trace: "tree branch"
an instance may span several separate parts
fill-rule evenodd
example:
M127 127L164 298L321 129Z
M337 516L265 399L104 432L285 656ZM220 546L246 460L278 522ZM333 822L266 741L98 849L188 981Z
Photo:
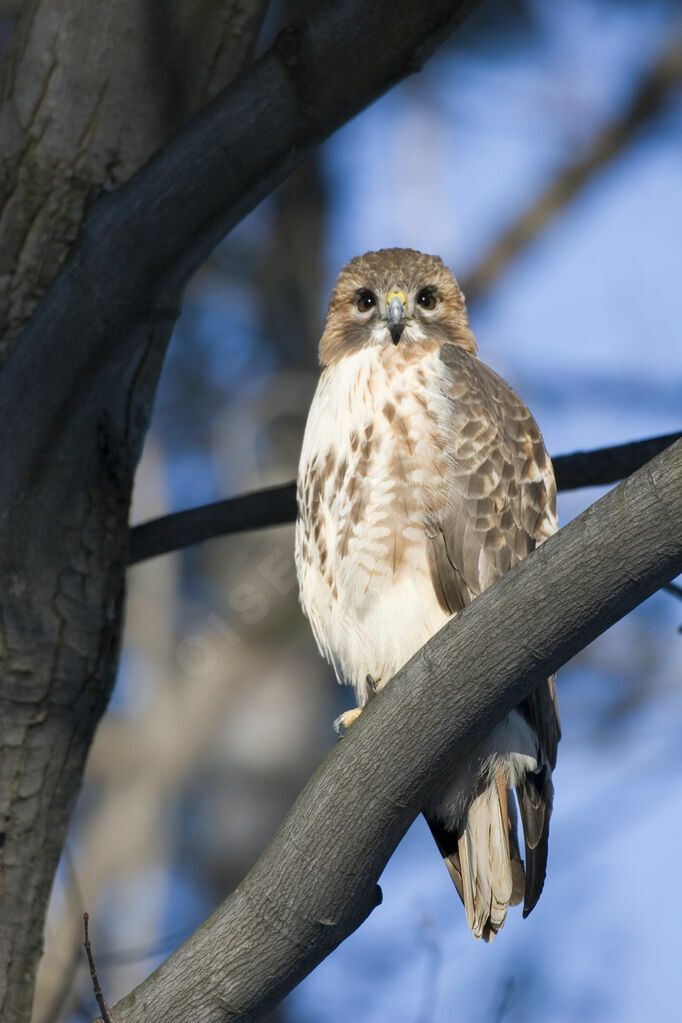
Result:
M682 431L615 446L558 456L553 459L558 490L565 491L591 486L606 485L620 481L631 474L682 437Z
M223 500L148 521L132 528L130 532L129 565L220 536L293 522L296 516L296 483L292 482ZM558 489L567 490L612 483L624 478L681 437L682 432L611 447L559 456L553 459Z
M105 999L100 985L89 937L89 915L86 911L83 915L84 940L83 944L85 950L93 986L93 991L101 1013L101 1017L104 1023L114 1023L109 1007Z
M117 1023L145 1023L152 1014L168 1023L224 1023L258 1019L364 920L377 902L377 879L403 834L431 793L484 735L537 684L682 570L682 439L580 515L484 593L432 638L378 695L323 762L252 871L209 920L153 974L113 1008Z
M512 260L532 242L588 182L597 173L617 157L633 142L642 126L660 114L667 101L682 81L682 39L678 36L665 49L642 77L627 107L619 117L605 126L596 136L587 152L564 167L549 185L507 229L461 284L470 305L487 292Z
M214 538L234 533L294 522L296 515L296 482L292 481L281 485L263 489L154 519L131 528L129 561L130 565Z

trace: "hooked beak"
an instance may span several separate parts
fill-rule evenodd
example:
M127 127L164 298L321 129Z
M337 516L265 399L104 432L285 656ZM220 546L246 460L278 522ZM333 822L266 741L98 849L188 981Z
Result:
M394 345L397 345L399 341L406 324L406 311L405 306L407 299L403 291L393 291L387 297L387 311L386 315L387 325Z

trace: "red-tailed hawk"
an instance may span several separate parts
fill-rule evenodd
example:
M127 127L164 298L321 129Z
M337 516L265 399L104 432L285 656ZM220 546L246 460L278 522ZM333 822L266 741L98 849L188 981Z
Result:
M524 404L501 378L478 359L461 290L441 259L406 249L389 249L354 258L341 272L332 295L319 351L323 371L308 416L299 468L296 555L301 601L322 653L333 666L339 681L354 686L358 707L338 719L347 728L367 702L443 624L557 529L555 481L539 429ZM524 900L524 917L532 910L543 888L553 790L551 778L560 734L554 680L548 678L493 731L424 811L466 910L467 921L476 938L492 939L503 925L508 907ZM525 871L517 845L515 791L525 837Z

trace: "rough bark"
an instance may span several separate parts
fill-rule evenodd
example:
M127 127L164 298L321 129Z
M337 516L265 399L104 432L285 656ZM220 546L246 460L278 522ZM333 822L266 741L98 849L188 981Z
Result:
M219 909L160 968L113 1008L116 1023L144 1023L154 1017L169 1023L233 1023L258 1019L364 920L377 903L377 881L386 861L429 795L487 732L536 685L682 569L682 439L575 519L476 600L421 649L371 703L317 771L253 870Z
M402 0L332 5L280 36L276 46L211 103L129 182L110 194L107 188L132 166L103 144L104 178L85 168L85 156L100 138L100 110L117 88L123 98L110 106L115 140L136 136L137 113L145 123L145 75L141 71L131 95L126 89L132 70L118 54L136 43L142 12L162 10L143 1L96 6L86 0L27 0L4 68L0 98L0 145L6 156L0 180L10 182L11 194L2 197L0 251L13 253L1 270L5 364L0 375L0 472L4 499L0 515L0 1010L4 1023L27 1019L46 903L94 727L105 706L115 674L127 549L127 515L132 479L158 375L185 281L216 241L304 158L311 148L411 70L416 70L473 6L473 0L436 0L428 6ZM212 78L195 85L203 100ZM217 0L200 9L225 14ZM140 160L154 146L132 147ZM213 28L201 37L213 43L220 34ZM12 270L15 261L22 263L22 284ZM27 328L13 340L38 299ZM40 297L61 264L58 280ZM85 210L76 243L68 247ZM79 112L70 125L72 102Z
M127 553L127 517L132 478L161 362L169 324L154 322L120 335L116 356L102 361L83 392L63 379L61 415L30 430L31 405L21 412L21 397L36 388L56 389L56 380L26 337L6 363L18 334L58 271L81 224L90 196L129 177L175 129L177 117L193 112L250 57L264 3L200 4L202 14L184 52L175 51L176 65L204 69L177 80L184 102L169 103L168 78L173 62L166 52L154 52L153 9L142 0L100 5L81 0L34 0L23 5L0 78L0 351L4 465L0 580L0 1017L7 1023L28 1018L48 896L94 728L108 700L116 669ZM78 331L52 339L60 359L88 344L87 322ZM189 0L173 8L174 27L181 35L196 5ZM12 367L24 360L30 378L18 384Z
M80 0L34 0L23 4L0 76L0 363L59 269L80 227L89 198L99 189L115 187L130 178L158 147L164 144L184 121L233 78L250 60L266 5L262 0L182 0L173 4L142 0L118 0L114 3L94 4Z

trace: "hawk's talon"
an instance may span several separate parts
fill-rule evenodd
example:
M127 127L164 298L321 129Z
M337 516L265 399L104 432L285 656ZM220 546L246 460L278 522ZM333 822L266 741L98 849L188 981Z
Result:
M335 719L333 726L338 735L342 735L342 728L344 732L357 720L362 711L362 708L358 707L344 712Z

